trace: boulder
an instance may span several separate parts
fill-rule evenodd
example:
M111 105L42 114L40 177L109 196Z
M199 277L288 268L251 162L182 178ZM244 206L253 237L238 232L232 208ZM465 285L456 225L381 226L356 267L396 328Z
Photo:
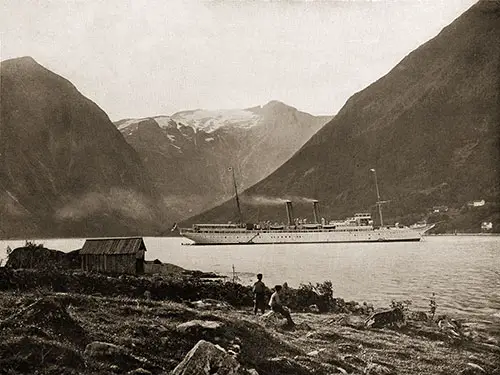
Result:
M197 301L191 302L190 301L189 306L195 308L205 310L220 310L229 311L234 309L231 305L224 301L217 300L213 299L203 299Z
M215 331L222 327L222 323L215 321L192 320L187 322L179 324L176 328L179 332L186 333L192 333L197 334L204 331Z
M392 309L374 313L366 320L365 325L370 328L381 328L386 326L390 326L397 325L404 323L404 314L401 308L397 307Z
M120 346L113 344L104 342L94 341L87 345L83 354L87 357L103 357L110 356L127 354L127 350Z
M377 363L369 363L364 372L364 374L369 375L388 375L395 374L395 372L390 368L388 366Z
M173 371L172 375L245 375L249 373L242 368L238 361L231 356L223 348L201 339L187 354L185 357Z

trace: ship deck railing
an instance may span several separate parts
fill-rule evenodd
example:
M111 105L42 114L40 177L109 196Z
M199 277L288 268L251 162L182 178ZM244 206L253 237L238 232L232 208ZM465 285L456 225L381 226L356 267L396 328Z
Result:
M187 229L182 229L181 233L220 233L224 234L239 233L290 233L319 232L351 232L355 231L360 232L371 231L375 229L373 227L353 228L345 228L323 228L313 229L309 228L293 229L281 229L277 230L271 229L251 229L229 230L209 230L205 229L201 230L196 230L191 228Z

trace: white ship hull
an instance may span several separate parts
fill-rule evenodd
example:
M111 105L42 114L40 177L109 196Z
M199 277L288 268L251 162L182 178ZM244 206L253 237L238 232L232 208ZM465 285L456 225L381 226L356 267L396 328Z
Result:
M295 230L285 230L281 231L269 230L247 230L243 229L239 230L231 231L196 232L191 230L181 230L181 235L193 241L197 245L264 244L287 244L310 243L335 243L358 242L386 242L409 241L420 241L421 237L421 232L407 228L387 228L385 229L359 230L303 230L299 231Z

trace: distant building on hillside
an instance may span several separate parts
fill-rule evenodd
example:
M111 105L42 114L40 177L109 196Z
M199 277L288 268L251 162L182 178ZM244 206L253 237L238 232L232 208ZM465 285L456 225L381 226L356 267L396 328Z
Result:
M435 213L439 213L446 212L448 211L448 207L446 206L434 206L432 210L434 214Z
M468 202L467 205L470 207L480 207L485 205L485 201L484 199L482 200L477 200Z
M136 274L143 274L144 270L145 256L146 248L142 237L134 237L130 238L88 239L85 243L83 247L80 251L81 261L81 268L85 271L93 271L109 273Z
M493 228L493 223L491 222L482 222L481 227L481 231L484 232L488 232L492 230Z

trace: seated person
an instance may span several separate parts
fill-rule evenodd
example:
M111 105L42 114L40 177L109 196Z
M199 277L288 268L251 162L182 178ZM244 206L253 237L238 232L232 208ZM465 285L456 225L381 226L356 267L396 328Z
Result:
M287 325L290 326L294 326L295 324L292 319L289 310L283 307L280 300L280 294L282 289L282 285L276 285L274 289L275 289L275 291L272 295L269 302L269 305L273 311L279 313L287 319Z

